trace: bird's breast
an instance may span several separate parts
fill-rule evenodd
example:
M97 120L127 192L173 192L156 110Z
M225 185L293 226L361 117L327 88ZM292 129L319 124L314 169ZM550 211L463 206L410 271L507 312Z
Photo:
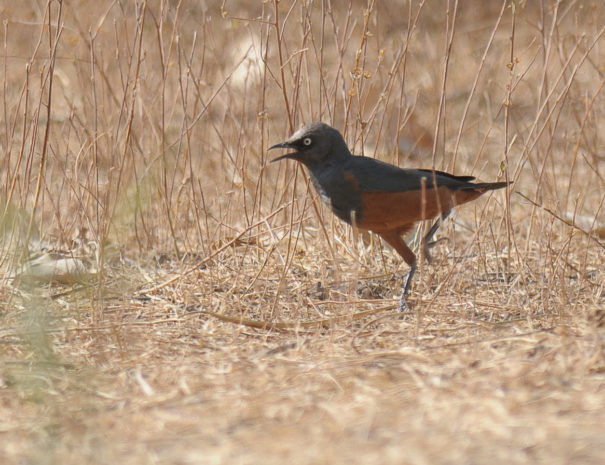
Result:
M354 221L358 222L363 214L361 197L357 180L353 174L346 170L326 170L319 173L312 173L311 178L316 189L322 199L332 210L339 218L350 224Z
M318 183L314 183L314 185L322 200L326 204L331 206L331 201L329 193L319 184Z

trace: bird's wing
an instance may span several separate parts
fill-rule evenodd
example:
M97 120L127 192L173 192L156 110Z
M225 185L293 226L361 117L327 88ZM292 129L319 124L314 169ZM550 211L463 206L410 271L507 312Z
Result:
M361 191L376 192L395 192L415 190L421 190L424 182L426 189L433 188L435 180L437 185L455 190L472 186L469 182L475 178L471 176L455 176L444 172L424 169L402 169L396 166L368 157L354 156L350 160L345 170L353 175Z
M454 180L460 181L466 183L475 180L475 176L461 176L453 175L449 173L441 171L428 169L418 169L414 171L419 171L423 173L429 173L430 177L434 173L441 177L450 178Z

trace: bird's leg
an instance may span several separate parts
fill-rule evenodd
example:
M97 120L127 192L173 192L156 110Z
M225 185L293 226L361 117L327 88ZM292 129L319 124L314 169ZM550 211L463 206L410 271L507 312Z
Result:
M432 242L430 241L440 226L450 214L451 210L442 213L440 217L436 221L422 240L423 254L427 262L431 264L432 258L429 251L437 242L436 241Z
M401 311L409 310L406 302L406 298L411 288L412 281L416 270L416 263L413 263L410 267L404 287L402 289L402 293L399 300L399 307Z
M410 290L416 268L416 264L417 260L415 255L402 238L401 235L403 231L408 229L407 226L399 230L383 231L378 234L389 244L393 247L410 267L405 283L403 287L399 302L399 306L402 311L406 310L408 308L405 300Z

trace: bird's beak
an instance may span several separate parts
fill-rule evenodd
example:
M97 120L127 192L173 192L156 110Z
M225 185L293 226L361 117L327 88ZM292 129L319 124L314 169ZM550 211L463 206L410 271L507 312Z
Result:
M293 153L288 153L275 158L270 162L275 162L280 160L289 158L292 159L297 159L298 152L291 152ZM287 141L286 141L274 145L268 148L270 149L267 150L272 150L278 148L293 148L293 146Z

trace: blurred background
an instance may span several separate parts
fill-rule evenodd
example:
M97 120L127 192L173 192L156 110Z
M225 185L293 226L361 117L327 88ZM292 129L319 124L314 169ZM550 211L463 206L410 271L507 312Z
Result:
M605 454L600 438L605 410L597 392L602 385L605 260L605 7L601 1L510 0L486 2L420 1L44 1L0 2L0 93L0 344L7 349L0 357L0 417L5 417L3 463L167 463L325 463L364 457L364 463L385 463L381 452L391 447L393 464L406 457L412 463L480 463L492 453L511 463L559 463L588 456L598 464ZM284 139L302 125L319 119L341 130L353 152L405 167L434 168L487 181L510 180L513 186L460 209L440 232L437 265L423 265L413 294L415 318L403 321L392 313L407 268L389 247L335 219L308 183L305 171L291 161L272 165L266 148ZM378 354L403 347L416 354L402 365ZM554 393L551 403L529 405L536 385ZM536 354L547 354L529 375L516 370ZM291 364L260 360L293 349ZM317 440L296 460L289 454L311 437ZM141 437L147 409L153 410L154 426ZM432 381L446 372L447 395ZM409 426L406 411L427 419ZM128 442L138 444L131 462L126 459ZM301 369L306 375L303 392L295 389ZM483 352L481 344L495 337L504 338ZM474 404L501 406L501 416ZM283 431L283 449L269 445ZM231 441L241 426L245 444ZM559 417L562 402L574 420ZM462 366L476 377L455 377ZM427 448L424 441L433 434L441 439ZM160 406L168 398L178 413ZM200 452L185 459L181 448ZM365 454L351 453L361 441ZM435 403L418 401L428 392ZM368 363L379 371L364 375ZM287 428L298 422L303 434ZM177 429L166 437L165 423ZM93 457L105 450L107 462ZM577 428L571 439L563 432Z

